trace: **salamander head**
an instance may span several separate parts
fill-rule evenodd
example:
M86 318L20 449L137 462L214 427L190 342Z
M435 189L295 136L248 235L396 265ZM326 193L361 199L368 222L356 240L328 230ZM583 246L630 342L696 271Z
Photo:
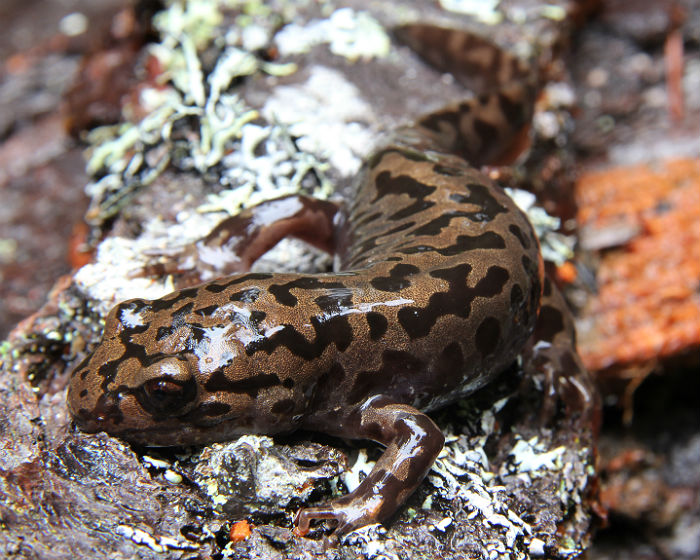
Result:
M173 312L173 308L158 310L153 307L159 303L143 300L130 300L115 307L108 316L102 340L94 352L75 369L70 380L68 399L69 409L79 428L89 432L104 431L133 442L151 445L183 445L229 439L241 433L256 431L250 423L256 404L256 393L229 390L230 380L236 378L237 361L247 361L240 339L251 334L241 322L224 325L195 323L189 308Z

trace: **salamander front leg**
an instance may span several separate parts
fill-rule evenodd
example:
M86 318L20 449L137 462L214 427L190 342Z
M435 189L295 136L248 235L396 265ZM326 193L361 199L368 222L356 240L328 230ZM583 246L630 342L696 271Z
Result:
M430 418L413 407L397 403L383 396L373 396L343 417L341 424L335 421L336 429L328 430L327 419L320 417L312 420L313 428L346 438L370 439L386 445L386 449L368 476L354 491L325 505L301 509L296 516L297 533L303 536L309 532L312 520L330 519L338 522L333 535L338 537L362 526L383 521L390 517L413 492L424 478L444 445L444 437L441 431Z
M144 267L144 275L178 274L177 287L181 288L217 277L248 271L255 261L285 237L295 237L329 253L334 252L341 241L337 239L337 232L341 229L339 222L343 220L338 204L301 195L290 195L265 201L221 222L206 236L187 248L178 255L168 257L165 261Z

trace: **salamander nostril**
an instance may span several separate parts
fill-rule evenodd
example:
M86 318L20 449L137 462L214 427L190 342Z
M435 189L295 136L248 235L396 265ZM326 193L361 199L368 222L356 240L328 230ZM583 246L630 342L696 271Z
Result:
M89 423L95 424L99 427L106 424L117 425L123 421L123 413L120 407L120 394L116 394L110 392L99 397L95 406L91 411L85 411L85 409L80 410L85 412L84 418L81 414L80 417Z

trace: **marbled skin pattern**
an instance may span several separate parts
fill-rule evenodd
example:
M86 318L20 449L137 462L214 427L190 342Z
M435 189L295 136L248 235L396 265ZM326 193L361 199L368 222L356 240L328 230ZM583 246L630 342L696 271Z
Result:
M88 431L102 430L145 445L182 445L227 440L246 433L279 433L304 428L342 437L371 439L387 446L372 472L355 491L326 505L302 509L297 517L298 531L304 535L315 518L337 520L336 535L388 518L419 485L445 442L441 431L424 412L443 406L486 385L524 351L578 414L592 405L592 391L572 346L573 332L550 285L547 290L537 339L530 339L538 319L544 280L538 242L527 219L506 194L472 165L499 160L518 130L529 121L532 86L513 85L521 64L485 41L460 33L420 25L400 30L425 58L450 66L455 73L496 68L498 90L423 117L414 127L401 129L370 158L349 209L342 211L332 204L303 197L288 197L264 203L221 224L197 248L200 275L228 274L197 286L185 288L157 300L134 299L117 305L109 314L101 343L73 372L67 401L78 426ZM244 272L257 257L287 234L304 238L339 255L340 272L327 274L265 274Z

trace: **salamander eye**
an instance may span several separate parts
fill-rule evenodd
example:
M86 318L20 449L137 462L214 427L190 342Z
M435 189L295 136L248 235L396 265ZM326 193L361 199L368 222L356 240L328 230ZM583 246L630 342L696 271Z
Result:
M193 379L183 382L176 381L170 378L155 378L147 381L141 385L134 395L144 409L155 416L175 416L186 412L190 404L194 402L196 395L196 385Z

